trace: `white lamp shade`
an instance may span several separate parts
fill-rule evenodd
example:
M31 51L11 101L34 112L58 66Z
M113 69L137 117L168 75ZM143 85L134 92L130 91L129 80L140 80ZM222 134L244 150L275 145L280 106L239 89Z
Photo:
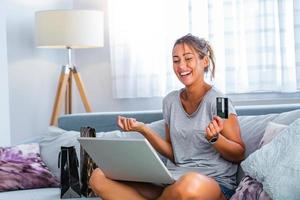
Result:
M51 48L88 48L103 47L103 14L101 11L87 10L51 10L49 11L41 11L37 12L35 17L36 21L36 42L38 47Z

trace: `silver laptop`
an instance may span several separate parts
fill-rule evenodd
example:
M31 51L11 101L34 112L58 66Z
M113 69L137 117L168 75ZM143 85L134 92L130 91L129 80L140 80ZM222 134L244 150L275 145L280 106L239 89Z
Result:
M92 158L101 169L108 178L115 180L119 180L143 182L148 182L160 184L171 184L175 181L172 176L159 157L154 149L146 139L142 138L137 139L129 138L86 138L82 137L77 139L86 151Z

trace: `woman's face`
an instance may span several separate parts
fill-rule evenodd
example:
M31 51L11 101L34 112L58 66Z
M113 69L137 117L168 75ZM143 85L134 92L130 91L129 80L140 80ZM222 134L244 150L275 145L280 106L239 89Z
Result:
M208 65L208 61L207 57L202 58L201 60L197 52L191 47L186 44L182 43L184 44L178 44L174 47L172 55L173 59L173 69L175 73L178 78L185 86L189 86L196 82L197 81L203 81L204 77L204 70L207 65Z

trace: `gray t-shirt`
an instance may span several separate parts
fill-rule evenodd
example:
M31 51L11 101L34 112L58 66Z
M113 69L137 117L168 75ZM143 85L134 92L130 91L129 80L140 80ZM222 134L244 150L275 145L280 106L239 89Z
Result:
M169 127L172 146L174 155L175 165L171 162L167 162L167 167L173 175L177 178L189 171L195 171L213 178L219 183L230 189L234 189L236 186L236 179L237 165L224 159L220 154L205 138L205 130L208 125L216 114L216 97L225 96L213 87L205 94L202 100L196 111L190 115L186 113L180 99L180 94L183 89L177 91L173 91L166 96L163 101L163 115L165 122ZM236 114L235 110L230 100L228 102L228 114Z

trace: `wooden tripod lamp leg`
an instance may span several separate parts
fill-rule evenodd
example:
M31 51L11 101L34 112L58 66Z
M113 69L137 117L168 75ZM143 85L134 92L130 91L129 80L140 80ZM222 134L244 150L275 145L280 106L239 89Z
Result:
M74 79L76 83L77 87L79 91L80 96L85 108L86 112L91 112L91 106L87 98L84 87L82 80L79 73L77 71L75 67L72 70L72 74L74 75Z
M71 114L72 112L72 70L70 70L69 73L68 81L67 83L65 95L65 114Z
M59 116L62 100L62 98L66 91L67 81L68 83L70 69L66 66L63 66L62 69L59 79L58 88L57 86L57 91L53 108L52 113L50 124L51 125L55 125L57 124L58 114Z

